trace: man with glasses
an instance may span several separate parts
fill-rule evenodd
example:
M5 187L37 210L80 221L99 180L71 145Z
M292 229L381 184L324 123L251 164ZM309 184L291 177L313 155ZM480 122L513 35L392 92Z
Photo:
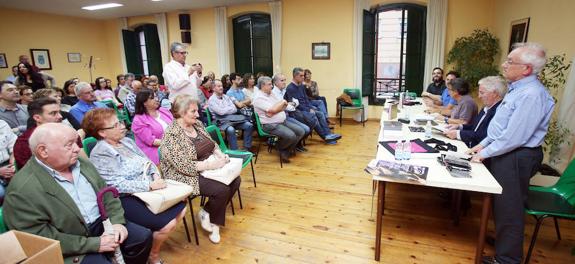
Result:
M508 56L506 61L502 65L502 73L506 80L510 83L508 92L501 103L490 124L487 131L487 137L469 151L477 154L473 155L473 161L481 161L487 158L491 158L490 168L495 178L502 187L502 194L493 196L493 213L496 230L495 256L483 258L483 263L521 263L523 252L524 228L524 204L527 199L529 182L530 178L536 173L543 159L543 154L541 146L544 140L554 108L554 100L542 83L538 80L537 75L544 67L546 63L546 52L541 45L533 43L518 43Z
M188 53L184 48L183 44L175 42L170 45L170 49L172 60L163 67L164 70L162 74L169 91L169 99L173 102L174 98L181 94L189 94L196 100L198 100L198 87L197 80L199 79L201 72L201 64L188 65L185 61Z
M86 82L79 82L75 87L75 92L79 100L70 110L69 113L75 118L77 122L81 124L85 113L92 109L97 108L108 108L105 104L98 102L93 90L90 84Z
M11 83L3 80L0 84L0 120L4 120L10 127L14 133L18 135L26 130L26 123L28 119L28 113L25 107L17 103L21 99L20 94L18 89L15 85Z

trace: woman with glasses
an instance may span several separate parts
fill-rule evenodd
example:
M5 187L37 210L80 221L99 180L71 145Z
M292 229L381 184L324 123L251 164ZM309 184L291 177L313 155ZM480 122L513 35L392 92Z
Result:
M144 89L136 94L135 114L131 128L134 134L136 144L155 165L159 164L158 149L162 141L166 128L172 123L173 117L169 110L165 108L161 108L157 98L156 98L153 90L148 89Z
M95 81L95 87L94 92L96 97L98 101L104 101L106 100L111 101L116 105L121 105L121 104L116 98L112 89L108 84L105 77L98 77Z
M95 137L98 141L90 153L90 160L108 185L117 188L121 194L120 199L125 212L124 214L127 220L153 230L153 241L148 263L164 263L160 258L160 248L171 232L175 230L178 223L185 215L185 203L181 202L163 212L156 214L151 212L143 201L130 194L138 192L143 192L165 188L166 184L162 178L157 168L136 145L134 141L126 136L126 129L124 124L119 121L114 110L106 108L90 110L85 116L82 126L88 135Z

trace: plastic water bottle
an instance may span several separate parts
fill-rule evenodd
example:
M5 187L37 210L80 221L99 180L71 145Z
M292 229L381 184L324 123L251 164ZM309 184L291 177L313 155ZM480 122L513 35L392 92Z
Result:
M410 140L408 138L403 144L403 153L402 153L405 160L410 160L411 158L411 154L412 152L411 147L412 145Z
M427 138L431 138L432 132L432 127L431 122L432 121L428 120L425 128L425 137Z
M395 159L398 160L402 160L403 158L403 145L401 140L398 140L395 146Z
M411 98L409 94L409 90L405 90L405 95L406 93L405 98L406 100L410 100Z

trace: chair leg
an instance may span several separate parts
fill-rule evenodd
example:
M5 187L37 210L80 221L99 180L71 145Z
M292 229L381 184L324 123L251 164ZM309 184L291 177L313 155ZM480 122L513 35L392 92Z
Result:
M539 229L541 225L543 220L548 216L546 215L544 215L537 219L537 221L532 237L528 251L528 252L525 259L525 264L528 264L535 244Z
M556 217L553 217L556 231L557 236L558 240L561 240L561 236L559 226L558 221Z
M363 106L361 110L362 111L362 115L361 120L363 127L365 127L365 109Z
M203 196L202 195L200 205L203 206L205 205L205 202L206 198L207 197Z
M237 190L238 196L240 207L240 209L243 209L243 206L241 196L240 189Z
M253 179L254 187L258 187L256 185L256 183L255 173L252 160L250 160L250 162L252 174Z
M255 156L256 156L254 164L255 162L257 165L257 161L259 156L260 146L261 148L261 142L262 138L261 137L258 141L258 148L257 148Z
M232 214L235 215L235 209L234 208L233 199L230 199L229 203L230 203L232 211Z
M279 147L278 149L278 154L280 161L280 168L283 168L283 164L281 156L281 152L279 151Z
M341 105L339 105L339 109L340 115L339 114L340 128L342 125L343 111L342 113L343 109Z
M189 244L190 242L191 244L191 240L188 227L185 215L183 218L183 222L186 234L186 236ZM192 213L193 215L193 212Z
M200 246L199 245L199 242L197 228L196 226L194 213L193 209L192 200L194 198L188 197L188 202L190 210L191 218L192 218L192 222L194 233L196 245Z

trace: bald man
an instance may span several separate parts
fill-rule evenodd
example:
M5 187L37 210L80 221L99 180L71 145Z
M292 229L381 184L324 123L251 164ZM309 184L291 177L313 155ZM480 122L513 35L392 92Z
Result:
M117 247L121 248L126 263L146 263L151 247L152 235L150 230L125 220L120 200L108 194L104 197L105 208L114 230L114 234L103 234L103 226L96 200L96 192L107 186L94 167L89 161L78 157L80 150L76 143L78 133L73 129L60 123L49 123L38 127L29 139L30 148L34 156L13 178L7 190L4 205L4 219L9 229L22 231L53 239L60 241L63 256L65 263L112 263L108 257Z

